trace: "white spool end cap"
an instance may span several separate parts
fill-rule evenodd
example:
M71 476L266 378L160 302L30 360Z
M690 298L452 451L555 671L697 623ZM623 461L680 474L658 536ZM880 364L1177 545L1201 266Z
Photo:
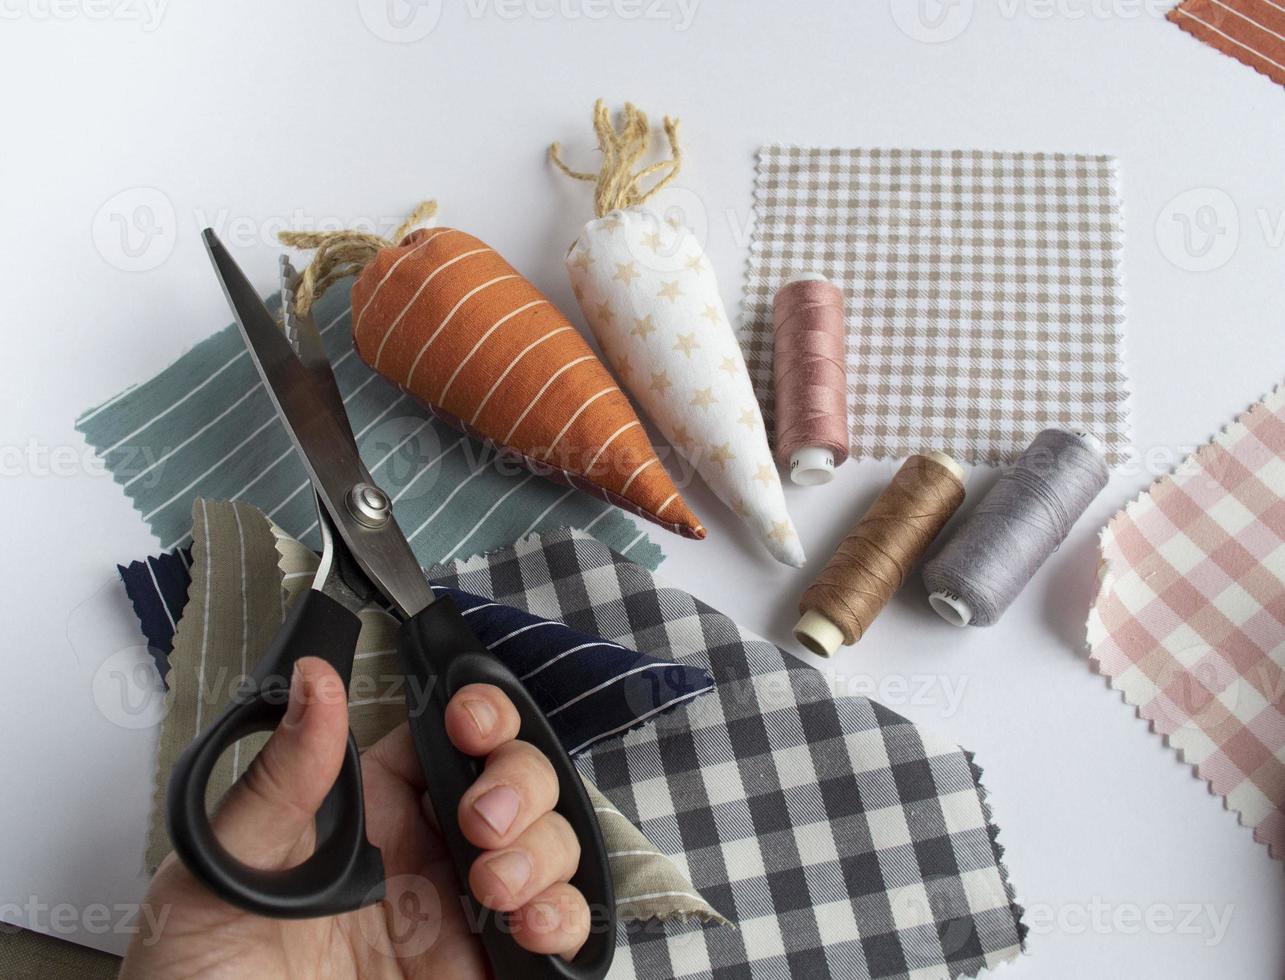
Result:
M817 272L804 272L794 276L785 283L785 287L799 282L814 281L828 282L827 277Z
M790 475L793 483L803 486L814 486L828 483L833 479L835 470L834 452L824 447L803 447L793 452L790 462Z
M965 474L962 466L952 457L940 451L932 451L924 454L928 458L932 460L945 468L955 476L961 483L965 482Z
M972 622L973 612L970 605L958 595L942 591L937 591L930 594L929 599L930 605L942 618L953 625L960 627L968 626Z
M1087 447L1099 456L1105 457L1105 448L1099 439L1085 428L1078 426L1072 426L1066 430L1076 437Z
M822 614L814 610L807 610L800 618L794 630L795 638L810 651L822 656L829 657L844 643L844 633Z

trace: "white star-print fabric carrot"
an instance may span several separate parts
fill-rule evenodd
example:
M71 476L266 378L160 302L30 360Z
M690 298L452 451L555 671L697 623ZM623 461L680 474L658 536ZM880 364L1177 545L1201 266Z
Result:
M717 280L699 241L676 217L665 218L643 203L672 179L679 162L676 121L665 119L673 160L631 171L647 148L649 130L644 114L627 104L619 129L613 126L602 101L595 106L595 127L605 160L599 174L576 173L561 163L556 143L552 149L553 161L570 176L597 182L596 207L600 216L588 222L567 255L566 264L581 310L618 378L675 449L690 461L713 491L749 524L777 560L798 567L806 558L790 516L754 390L719 291ZM667 169L645 192L638 184Z

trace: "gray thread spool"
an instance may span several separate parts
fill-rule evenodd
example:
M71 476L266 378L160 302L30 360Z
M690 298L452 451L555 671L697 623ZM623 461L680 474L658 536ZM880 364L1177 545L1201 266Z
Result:
M959 626L974 625L993 625L1042 564L1064 540L1073 525L1107 483L1108 473L1100 443L1086 433L1050 429L1042 430L957 529L940 552L925 565L923 574L932 607L947 621Z

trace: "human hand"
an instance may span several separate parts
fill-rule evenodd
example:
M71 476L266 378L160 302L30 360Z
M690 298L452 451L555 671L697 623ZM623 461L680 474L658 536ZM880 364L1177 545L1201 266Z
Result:
M382 850L389 891L383 902L339 916L299 920L268 919L234 908L208 891L172 853L156 872L145 901L153 907L151 921L165 923L158 935L136 936L122 966L121 980L234 977L277 978L478 978L487 976L486 958L467 917L451 863L425 795L425 780L406 724L364 752L362 766L369 840ZM447 706L446 727L453 744L468 755L486 758L485 770L461 801L458 817L462 833L483 852L472 867L467 886L484 908L509 913L514 940L528 951L572 957L589 935L590 911L582 894L568 883L579 863L580 846L568 822L554 811L559 786L552 766L538 749L515 738L521 721L506 694L487 684L461 688ZM315 844L313 816L340 772L348 733L347 700L340 677L325 661L304 657L295 668L286 717L246 773L228 793L211 822L220 842L239 859L258 868L286 868L305 860Z

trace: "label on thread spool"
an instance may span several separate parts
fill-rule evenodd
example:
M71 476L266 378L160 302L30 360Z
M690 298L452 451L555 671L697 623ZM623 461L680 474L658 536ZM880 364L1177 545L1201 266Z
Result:
M790 462L790 476L793 483L802 486L813 486L826 484L834 478L835 472L834 453L826 447L814 447L799 448L792 454Z
M965 627L971 624L973 614L971 606L959 595L943 591L937 591L930 594L929 601L932 608L947 622L959 627Z

